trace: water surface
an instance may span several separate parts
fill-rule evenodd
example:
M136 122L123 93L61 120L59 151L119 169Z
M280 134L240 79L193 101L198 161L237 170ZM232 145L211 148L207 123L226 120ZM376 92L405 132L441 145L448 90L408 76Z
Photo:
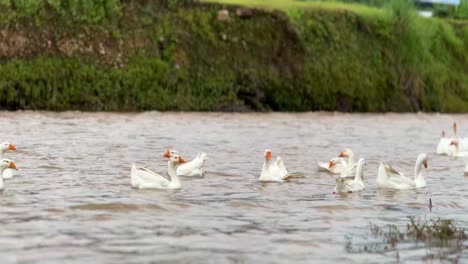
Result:
M452 120L459 120L460 134L468 130L468 115L390 114L344 114L322 113L287 114L164 113L151 112L136 114L92 113L2 112L0 116L2 127L0 138L15 144L20 150L6 154L20 167L20 176L7 181L5 190L0 195L0 251L2 263L146 263L150 262L215 263L312 263L366 263L395 261L395 254L352 254L345 251L345 235L362 236L363 242L370 223L406 225L408 216L456 218L462 226L468 227L466 180L463 174L464 163L434 154L440 131L451 127ZM200 151L208 152L207 175L203 178L183 178L181 191L138 190L130 188L130 164L134 162L160 172L167 172L167 165L161 154L170 146L176 147L184 158L191 159ZM360 194L333 195L334 177L316 170L316 163L336 156L345 148L352 148L358 156L368 160L364 173L367 189ZM378 162L384 159L411 176L416 157L421 151L429 154L428 187L418 191L386 191L377 189L375 184ZM258 183L265 148L272 148L273 156L280 155L290 171L304 173L306 177L283 183ZM402 261L417 262L428 253L415 245L399 250ZM428 203L430 196L434 203L433 212L428 211Z

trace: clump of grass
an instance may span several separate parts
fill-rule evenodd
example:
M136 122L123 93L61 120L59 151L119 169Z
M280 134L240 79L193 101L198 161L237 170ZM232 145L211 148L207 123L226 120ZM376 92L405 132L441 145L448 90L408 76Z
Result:
M459 258L464 249L463 243L468 239L465 229L459 226L451 219L444 219L440 218L431 220L423 220L410 217L405 229L392 224L381 226L371 223L369 229L366 239L368 242L358 245L353 243L353 236L346 236L346 249L348 253L360 253L364 252L381 254L394 252L397 259L399 262L401 252L400 245L414 244L414 248L425 248L429 252L422 258L425 260L431 259L452 260Z
M461 242L467 239L467 236L464 229L456 225L452 219L438 219L429 221L420 221L420 219L416 220L412 217L407 225L406 233L408 237L421 242L431 242L435 241L444 244L446 244L452 240L457 242Z

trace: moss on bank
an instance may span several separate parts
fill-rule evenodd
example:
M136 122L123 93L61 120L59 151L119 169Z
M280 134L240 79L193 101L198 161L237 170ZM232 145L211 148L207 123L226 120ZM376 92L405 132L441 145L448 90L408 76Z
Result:
M411 14L398 13L398 7L393 8L394 13L380 9L331 4L311 4L308 8L288 7L278 11L257 9L241 10L235 5L174 0L160 1L108 0L99 2L86 0L52 1L16 1L24 6L13 6L10 1L0 0L0 7L8 12L0 13L0 105L3 109L90 110L263 110L296 111L323 110L360 111L467 111L468 106L468 25L462 21L455 22L415 17ZM230 14L228 21L220 21L217 17L220 9L228 9ZM34 2L38 5L26 5Z

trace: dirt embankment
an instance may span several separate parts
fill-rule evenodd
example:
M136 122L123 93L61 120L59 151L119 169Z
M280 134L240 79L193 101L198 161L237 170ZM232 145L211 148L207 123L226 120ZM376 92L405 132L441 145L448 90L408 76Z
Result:
M202 4L190 1L117 1L106 0L102 9L94 1L88 10L51 5L47 0L36 6L36 10L29 15L16 6L5 6L10 16L0 15L0 105L2 109L93 110L188 110L263 111L268 110L293 111L328 110L353 111L468 111L468 77L464 69L468 69L468 28L462 23L417 19L410 24L403 24L396 18L390 18L378 11L374 14L361 14L347 10L320 8L285 12L212 4ZM422 34L417 30L421 23L432 30Z

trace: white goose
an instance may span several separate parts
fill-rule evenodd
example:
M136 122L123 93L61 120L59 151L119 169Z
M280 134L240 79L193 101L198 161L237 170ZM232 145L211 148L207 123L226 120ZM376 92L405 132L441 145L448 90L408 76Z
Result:
M335 188L334 193L349 193L362 191L365 187L363 180L363 167L365 164L365 160L362 158L358 160L356 168L356 174L354 178L355 179L347 179L340 177L336 179L336 184Z
M339 157L342 158L343 158L347 157L348 159L347 165L345 169L341 173L341 177L354 177L354 176L356 173L356 160L354 152L350 149L348 148L346 149L340 153Z
M443 131L437 147L436 153L441 155L445 155L452 156L453 152L455 151L453 145L449 145L452 140L457 140L459 143L458 147L460 151L464 151L468 150L466 147L468 147L468 138L458 138L457 131L457 126L456 122L454 122L452 128L453 133L451 138L446 137L445 132Z
M347 162L342 158L332 158L328 163L326 162L319 162L317 165L319 170L321 171L325 171L329 172L333 174L340 174L345 170L347 166Z
M5 152L9 151L13 151L17 149L14 145L9 143L10 142L4 142L0 144L0 159L3 159L4 157ZM8 168L4 170L3 169L2 175L1 173L3 179L7 179L12 178L15 174L16 176L16 171L12 169Z
M132 164L131 175L131 185L136 188L143 189L151 188L154 189L181 189L181 184L176 172L176 168L178 164L186 162L178 154L174 154L169 157L168 166L168 172L170 177L170 181L165 178L157 173L143 167L136 167L135 164Z
M3 172L7 169L14 169L16 170L17 168L13 161L8 159L3 159L1 160L0 161L0 171L3 175ZM3 190L4 188L4 182L2 177L0 177L0 190Z
M459 146L460 144L458 140L452 140L449 145L454 147L454 151L451 153L451 157L455 158L468 158L468 152L460 152L459 150ZM467 174L468 174L468 159L466 159L466 165L465 163L464 173Z
M389 165L381 162L379 168L378 167L377 185L382 188L399 189L403 190L406 189L411 189L422 188L426 186L426 182L424 176L422 172L422 166L427 167L427 163L428 159L425 153L419 155L416 161L414 172L414 180L404 176L403 174L399 172Z
M292 175L290 175L287 170L282 159L279 157L277 157L276 162L272 162L271 159L271 150L266 149L268 150L265 150L265 159L260 176L259 181L283 181Z
M188 176L203 177L205 172L205 163L208 158L206 153L203 152L198 154L197 155L192 161L181 164L177 167L177 175L182 176ZM169 158L171 155L178 154L177 150L169 149L164 153L163 157Z
M448 155L450 154L449 147L448 147L451 140L449 139L451 138L447 138L444 131L442 131L442 134L439 140L439 142L437 148L436 153L440 155Z
M323 171L327 171L334 174L345 174L345 175L354 177L356 168L355 155L354 153L350 148L346 149L340 153L338 158L334 158L329 161L329 163L321 162L317 163L319 170ZM347 162L342 158L348 158L348 162Z

